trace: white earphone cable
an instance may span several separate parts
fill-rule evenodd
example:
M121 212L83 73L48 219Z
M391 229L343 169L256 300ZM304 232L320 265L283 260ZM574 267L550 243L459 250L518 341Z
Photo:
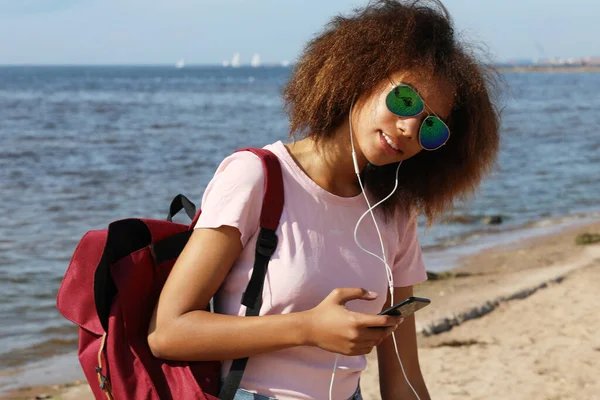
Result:
M360 187L368 207L367 211L361 215L355 226L354 233L354 238L355 242L360 249L382 261L386 269L386 274L390 291L390 297L391 305L395 304L393 290L394 286L393 275L391 269L386 261L385 249L381 233L376 220L373 210L378 206L384 202L394 194L398 186L398 173L402 162L399 163L396 172L395 185L392 191L388 196L381 200L373 206L371 206L360 178L360 171L356 157L353 140L352 123L351 117L353 102L349 114L349 124L353 164L355 172L357 176ZM357 236L358 228L364 217L370 213L380 241L382 252L382 258L366 249L359 243ZM394 333L391 334L396 354L404 377L407 383L418 400L420 399L417 393L411 384L407 376L399 354L397 342ZM336 354L330 385L329 396L329 400L333 400L332 396L334 379L338 361L338 355Z

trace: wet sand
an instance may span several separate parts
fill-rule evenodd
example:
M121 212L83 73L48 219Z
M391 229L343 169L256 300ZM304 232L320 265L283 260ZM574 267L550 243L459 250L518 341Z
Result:
M419 349L422 368L432 399L600 399L600 380L596 378L600 369L600 322L598 284L600 280L600 244L575 245L575 236L584 233L600 233L600 220L566 229L560 232L486 250L461 260L454 272L459 276L429 281L415 288L416 295L432 298L432 305L418 312ZM86 382L76 384L36 386L11 392L4 399L32 399L42 395L65 400L93 398ZM379 399L376 357L374 353L369 356L369 366L360 380L365 400Z

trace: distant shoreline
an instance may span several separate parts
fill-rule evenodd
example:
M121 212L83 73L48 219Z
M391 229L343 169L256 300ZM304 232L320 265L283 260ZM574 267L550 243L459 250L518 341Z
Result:
M53 68L151 68L170 69L175 67L169 64L0 64L0 69L9 69L22 68L26 69ZM495 65L491 64L493 68L502 73L548 72L565 73L600 72L600 65L590 66L517 66ZM287 66L283 66L279 64L264 64L257 68L247 65L243 65L239 68L224 67L217 64L186 64L184 69L232 69L247 70L279 68L288 69L293 68L293 63Z
M498 70L503 73L508 72L514 72L518 73L529 72L558 72L562 73L566 72L569 73L592 72L600 72L600 66L592 66L570 67L562 67L540 66L525 66L523 67L498 67Z

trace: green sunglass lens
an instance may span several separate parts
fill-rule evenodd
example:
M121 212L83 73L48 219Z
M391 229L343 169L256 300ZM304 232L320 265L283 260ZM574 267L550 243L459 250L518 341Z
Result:
M410 87L406 85L399 85L390 91L386 98L386 105L391 112L399 116L408 117L417 115L423 110L424 106L423 102L419 95Z
M434 150L445 144L450 135L448 127L438 118L434 116L429 116L423 121L419 136L420 143L423 148L427 150Z

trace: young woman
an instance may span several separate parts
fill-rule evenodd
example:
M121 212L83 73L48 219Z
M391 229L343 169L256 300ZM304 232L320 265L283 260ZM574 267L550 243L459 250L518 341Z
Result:
M359 378L367 363L364 355L377 348L382 399L429 398L418 360L414 315L405 319L376 315L382 309L413 294L412 286L427 279L417 235L417 214L424 214L430 223L452 206L454 199L471 193L494 162L498 147L499 116L490 98L494 78L455 37L450 18L439 1L377 1L347 17L335 17L322 33L308 44L283 93L295 141L265 146L279 157L283 172L285 203L277 234L280 240L268 268L260 317L242 317L246 309L239 303L252 270L264 180L262 165L256 156L245 151L224 159L206 190L202 203L203 214L163 289L149 332L149 343L155 356L176 360L229 360L250 356L237 398L272 399L360 399ZM397 190L360 223L354 240L355 226L368 207L390 195L397 181ZM214 294L216 313L203 312ZM223 362L223 375L227 375L231 361Z

